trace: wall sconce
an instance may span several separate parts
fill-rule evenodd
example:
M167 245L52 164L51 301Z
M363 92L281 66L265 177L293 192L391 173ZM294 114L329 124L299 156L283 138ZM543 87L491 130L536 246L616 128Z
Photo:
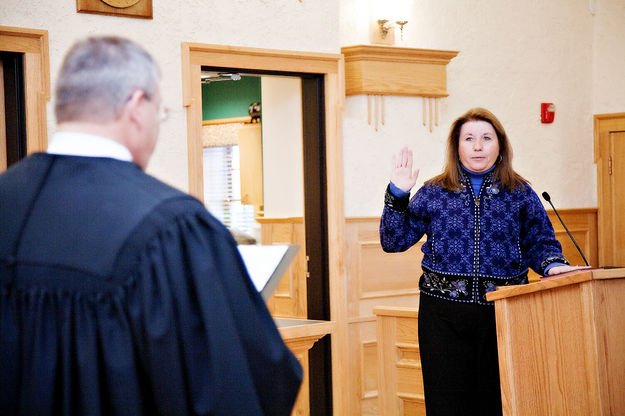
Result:
M372 0L371 15L371 42L374 44L380 44L393 45L395 42L395 28L399 26L400 32L400 38L403 42L403 31L404 27L408 22L408 18L412 1L410 0Z

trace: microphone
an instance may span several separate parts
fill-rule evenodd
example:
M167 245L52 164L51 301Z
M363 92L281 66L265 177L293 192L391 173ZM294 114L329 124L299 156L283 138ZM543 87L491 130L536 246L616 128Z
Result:
M555 207L551 201L550 195L546 192L543 192L542 195L545 200L550 204L561 223L572 241L582 257L587 267L589 264L584 255L582 251L571 234L561 218L558 213Z

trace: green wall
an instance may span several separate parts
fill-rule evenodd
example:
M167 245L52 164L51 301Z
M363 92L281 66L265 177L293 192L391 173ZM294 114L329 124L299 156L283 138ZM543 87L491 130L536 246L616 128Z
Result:
M243 77L238 81L220 81L202 85L202 104L203 120L209 120L248 116L248 106L255 101L261 103L261 77Z

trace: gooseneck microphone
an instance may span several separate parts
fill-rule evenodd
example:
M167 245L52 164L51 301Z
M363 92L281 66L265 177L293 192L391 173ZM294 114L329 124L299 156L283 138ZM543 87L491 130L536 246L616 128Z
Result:
M550 195L546 192L543 192L542 195L545 200L550 204L561 223L572 241L582 257L587 267L589 264L584 255L582 251L571 234L561 218L558 213L555 207L551 201Z

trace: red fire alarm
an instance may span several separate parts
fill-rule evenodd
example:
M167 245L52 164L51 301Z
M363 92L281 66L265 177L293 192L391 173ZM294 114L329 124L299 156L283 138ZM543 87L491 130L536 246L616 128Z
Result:
M541 103L541 122L544 123L551 123L554 121L555 113L555 105L552 103Z

